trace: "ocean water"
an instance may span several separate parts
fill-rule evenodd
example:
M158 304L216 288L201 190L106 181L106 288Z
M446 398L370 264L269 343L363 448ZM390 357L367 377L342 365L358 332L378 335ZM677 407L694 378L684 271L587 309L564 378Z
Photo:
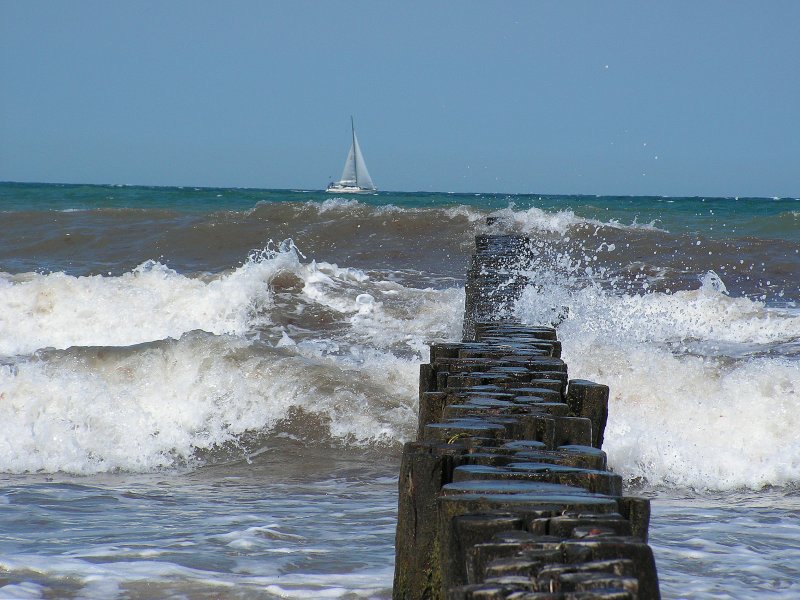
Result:
M476 233L523 232L535 240L535 257L517 265L533 282L512 309L518 318L535 324L557 321L571 377L594 379L612 387L605 447L612 468L625 477L630 492L653 497L652 537L664 598L800 598L800 199L691 198L392 193L343 198L316 191L0 184L0 598L388 598L391 594L397 477L401 444L415 435L418 363L427 360L427 342L460 338L466 269Z

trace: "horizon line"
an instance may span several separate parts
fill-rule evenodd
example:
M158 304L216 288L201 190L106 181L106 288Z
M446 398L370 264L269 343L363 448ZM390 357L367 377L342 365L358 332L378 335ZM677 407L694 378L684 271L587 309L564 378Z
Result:
M695 195L636 194L598 193L506 192L419 190L377 190L369 194L357 194L357 196L365 196L385 194L422 194L467 195L522 196L567 197L571 196L588 197L644 198L727 199L800 200L800 196L736 195L711 195L707 194ZM266 187L241 186L195 185L120 183L70 182L23 181L1 180L0 184L25 185L82 186L108 187L173 188L177 189L214 190L230 189L235 190L277 191L294 192L316 192L327 193L325 188L318 188L310 189L294 187L286 188L278 187L274 188Z

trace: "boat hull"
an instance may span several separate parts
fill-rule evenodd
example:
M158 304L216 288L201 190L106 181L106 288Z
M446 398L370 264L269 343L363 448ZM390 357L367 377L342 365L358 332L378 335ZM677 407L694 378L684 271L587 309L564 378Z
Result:
M326 188L326 192L331 193L354 194L372 194L377 192L377 189L372 188L372 189L350 186L337 186L333 185Z

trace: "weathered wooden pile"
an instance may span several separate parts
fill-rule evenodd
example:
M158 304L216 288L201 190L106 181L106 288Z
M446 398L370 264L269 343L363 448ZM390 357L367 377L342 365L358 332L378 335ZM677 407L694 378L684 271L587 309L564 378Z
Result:
M646 543L650 512L648 499L623 496L621 477L607 470L605 453L601 449L607 413L608 387L588 381L569 380L555 328L524 326L508 319L508 309L527 282L515 268L528 254L528 239L518 236L479 236L467 279L464 342L431 344L430 363L421 365L418 441L406 443L400 468L394 599L446 598L452 600L659 599L658 581L652 551Z

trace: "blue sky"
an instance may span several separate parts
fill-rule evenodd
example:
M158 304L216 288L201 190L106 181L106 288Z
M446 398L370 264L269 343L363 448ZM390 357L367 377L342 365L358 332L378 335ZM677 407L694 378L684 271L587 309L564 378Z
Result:
M375 185L384 190L677 195L800 196L800 1L617 2L350 2L54 1L0 0L0 180L321 189L340 174L349 145L349 118L351 114Z

